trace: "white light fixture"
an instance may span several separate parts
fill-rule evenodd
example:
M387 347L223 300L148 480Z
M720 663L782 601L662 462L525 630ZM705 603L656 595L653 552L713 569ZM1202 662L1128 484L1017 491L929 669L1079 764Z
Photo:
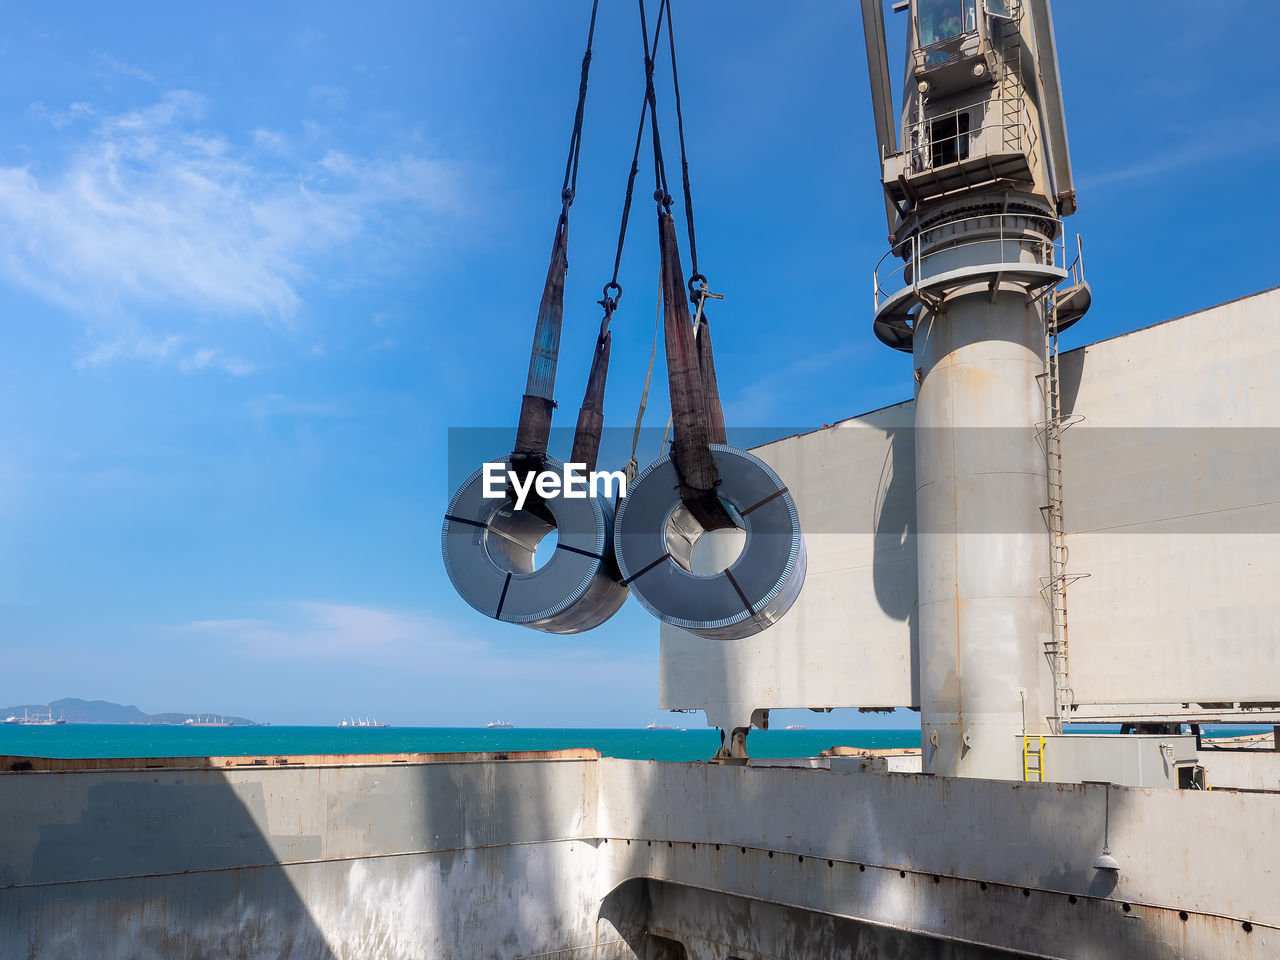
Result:
M1094 862L1094 869L1110 871L1118 873L1119 867L1118 861L1111 854L1109 847L1109 790L1110 784L1106 784L1105 792L1104 847L1102 853Z

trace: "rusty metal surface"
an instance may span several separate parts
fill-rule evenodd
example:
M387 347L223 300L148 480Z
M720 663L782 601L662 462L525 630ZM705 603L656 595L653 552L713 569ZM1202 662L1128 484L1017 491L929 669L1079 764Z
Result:
M545 760L577 760L598 759L601 753L591 748L569 748L567 749L494 752L418 753L228 756L129 758L55 758L8 755L0 755L0 772L153 769L192 769L252 766L346 766L404 764Z
M1046 417L1043 390L1045 323L1042 306L1028 304L1025 294L984 289L949 296L944 306L923 312L915 328L914 357L918 380L915 425L919 688L925 771L942 775L1023 779L1019 735L1049 733L1046 719L1054 714L1053 677L1043 652L1051 636L1051 615L1042 590L1050 572L1050 540L1042 512L1047 493L1046 460L1036 430ZM954 256L986 254L962 246Z

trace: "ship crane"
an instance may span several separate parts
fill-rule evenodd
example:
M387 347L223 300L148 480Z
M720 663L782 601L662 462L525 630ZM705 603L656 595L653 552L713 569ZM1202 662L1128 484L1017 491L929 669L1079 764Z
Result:
M909 17L901 114L894 111L882 0L861 0L890 248L875 269L873 330L882 343L913 355L916 385L915 444L921 725L925 771L944 775L1020 779L1026 774L1025 744L1059 731L1069 691L1065 683L1065 552L1061 547L1060 487L1050 455L1060 426L1056 390L1056 334L1083 316L1091 296L1077 265L1070 264L1062 219L1076 210L1049 0L912 0L892 6Z

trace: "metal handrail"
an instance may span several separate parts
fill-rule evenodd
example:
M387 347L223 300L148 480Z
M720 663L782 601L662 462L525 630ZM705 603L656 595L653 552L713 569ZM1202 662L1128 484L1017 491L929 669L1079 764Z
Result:
M1065 240L1061 220L1048 214L1014 213L993 213L942 222L919 231L926 234L979 221L989 224L995 229L967 238L961 237L952 242L934 242L922 253L918 232L893 245L877 262L873 270L873 308L878 311L882 302L909 286L918 292L922 277L922 266L931 257L980 244L999 244L999 262L1015 264L1021 261L1006 259L1006 244L1015 244L1019 254L1033 244L1039 246L1049 254L1043 261L1045 265L1067 270ZM1023 221L1030 219L1042 220L1056 225L1055 235L1043 239L1027 235L1023 230L1006 235L1005 219ZM882 276L881 270L891 257L902 261ZM906 271L911 267L911 279L907 280ZM892 279L899 276L902 282L894 283ZM1082 261L1079 254L1075 263Z
M912 168L913 173L936 169L932 161L934 144L955 141L958 158L961 138L969 139L970 151L966 160L991 155L992 149L975 153L972 149L974 142L981 143L986 132L1017 130L1017 148L1034 159L1035 130L1024 96L1005 97L996 96L965 105L932 117L918 119L907 125L903 132L903 148L897 152L897 156L907 158L916 153L920 154L921 164L918 170ZM985 109L981 124L964 132L959 132L959 116L980 107ZM956 132L953 136L934 139L929 136L930 129L939 121L954 117ZM1015 120L1004 121L1005 104L1016 104ZM919 134L918 143L910 144L912 131ZM1001 144L994 144L997 150Z

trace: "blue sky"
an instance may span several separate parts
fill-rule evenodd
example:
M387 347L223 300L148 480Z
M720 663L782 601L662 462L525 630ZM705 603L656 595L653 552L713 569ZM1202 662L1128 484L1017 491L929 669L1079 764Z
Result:
M77 696L135 703L147 711L213 710L277 722L330 723L355 712L402 724L639 725L657 715L657 625L633 602L600 631L562 639L483 620L451 592L438 554L448 427L514 425L554 219L589 3L588 2L289 4L9 4L0 31L0 413L0 704ZM869 280L885 236L858 12L853 3L702 2L675 6L702 266L726 301L716 314L717 362L728 419L738 426L809 428L908 397L911 364L870 335ZM1065 339L1075 346L1280 283L1272 224L1280 214L1279 78L1269 38L1244 18L1256 3L1059 1L1057 29L1080 209L1070 228L1083 234L1095 308ZM603 2L573 220L559 397L571 420L593 343L600 284L607 280L642 83L634 6ZM619 426L633 418L651 338L656 267L650 176L642 167L617 316L607 415ZM666 419L659 385L648 422Z

